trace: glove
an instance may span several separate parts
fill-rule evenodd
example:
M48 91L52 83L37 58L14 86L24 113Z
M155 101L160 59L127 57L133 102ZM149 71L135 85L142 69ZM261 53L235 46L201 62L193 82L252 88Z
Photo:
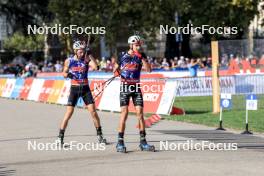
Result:
M146 59L147 58L145 53L143 53L135 52L134 54L141 59Z
M77 79L77 77L74 73L70 72L68 72L67 77L71 79Z
M88 47L86 47L85 50L86 54L88 55L92 54L91 49Z
M147 59L147 57L145 53L141 53L141 57L142 55L141 59Z

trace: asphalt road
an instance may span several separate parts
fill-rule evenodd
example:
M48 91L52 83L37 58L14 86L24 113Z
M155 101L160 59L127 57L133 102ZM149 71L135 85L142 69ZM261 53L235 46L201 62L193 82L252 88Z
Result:
M65 175L87 175L130 176L142 175L146 176L151 175L161 176L166 175L194 175L198 176L203 175L230 175L235 176L252 175L256 176L260 175L264 175L264 138L259 136L246 136L229 132L220 132L208 127L180 122L162 120L147 130L147 137L148 141L156 146L157 152L143 152L139 150L138 145L139 138L138 131L135 127L137 122L136 118L132 115L128 118L125 139L128 153L124 154L116 152L115 148L117 137L117 129L119 114L108 112L99 112L101 119L104 133L110 144L102 147L105 150L98 150L98 146L94 128L88 112L84 109L76 109L67 129L65 138L66 142L72 142L72 150L60 150L44 146L45 145L54 143L58 132L58 127L66 108L63 106L39 103L27 101L9 100L0 98L0 176L9 175L21 175L25 176L52 175L56 176ZM224 143L234 143L238 145L238 150L210 150L206 146L204 150L186 150L182 145L176 151L175 146L181 143L193 142L193 145L204 141L208 141L215 144ZM161 141L168 141L171 147L168 151L161 147ZM88 150L74 147L77 142L79 146L87 146ZM29 144L37 144L36 151L32 148L28 148Z

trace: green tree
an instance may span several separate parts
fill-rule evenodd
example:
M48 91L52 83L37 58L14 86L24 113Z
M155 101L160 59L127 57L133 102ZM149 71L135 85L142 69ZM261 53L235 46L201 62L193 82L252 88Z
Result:
M0 3L0 15L4 15L7 17L7 21L11 24L14 32L19 31L24 32L22 33L27 34L27 25L30 24L35 25L33 24L39 25L43 25L41 24L45 21L51 21L53 17L51 12L50 14L47 7L49 2L49 1L24 0L18 0L20 1L14 0L1 0Z
M248 24L257 12L257 6L258 0L214 0L216 1L206 0L202 1L198 0L147 0L143 1L137 0L111 0L107 1L101 0L71 0L67 1L59 0L53 0L55 1L50 1L49 8L55 15L57 20L64 25L74 24L82 26L105 26L107 31L105 36L108 45L113 51L116 47L116 43L122 34L127 33L131 34L135 31L139 31L150 40L155 38L155 36L160 24L167 24L171 26L175 26L175 13L177 12L180 19L179 25L183 26L191 22L194 26L199 26L205 24L216 27L219 26L236 26L242 29L234 38L242 38L247 31ZM175 41L175 35L171 35L167 35L166 50L166 55L171 58L180 54L186 56L191 56L190 45L189 47L190 35L183 35L183 41L180 43ZM204 34L204 41L208 42L212 39L218 39L224 36ZM70 38L68 35L68 41Z
M198 0L163 0L160 5L160 11L163 18L164 23L171 25L175 25L175 12L177 12L179 16L180 20L180 26L184 26L191 22L194 26L209 25L214 27L225 26L236 26L239 30L239 34L228 37L228 38L239 39L246 37L248 30L248 26L250 22L254 17L255 14L257 14L257 5L260 0L214 0L216 1L206 0L202 1ZM176 56L180 54L189 57L192 55L190 49L190 35L183 35L183 40L181 44L181 52L174 48L179 48L179 44L175 40L175 35L170 35L170 33L167 37L167 41L166 50L170 58L171 57ZM203 42L207 43L215 39L221 39L226 38L225 36L214 34L216 35L210 35L206 32L203 36Z
M11 51L38 51L43 50L44 46L44 36L42 35L29 35L27 36L23 35L21 32L17 32L12 35L12 36L5 39L4 42L4 49Z

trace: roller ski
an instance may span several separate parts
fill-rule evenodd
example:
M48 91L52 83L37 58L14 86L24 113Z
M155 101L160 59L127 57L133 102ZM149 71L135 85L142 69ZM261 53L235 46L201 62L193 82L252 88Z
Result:
M141 151L148 151L155 152L155 148L154 145L150 145L146 143L144 144L145 143L140 143L139 147Z
M124 153L126 153L126 148L123 142L118 142L118 145L117 143L116 148L117 152Z

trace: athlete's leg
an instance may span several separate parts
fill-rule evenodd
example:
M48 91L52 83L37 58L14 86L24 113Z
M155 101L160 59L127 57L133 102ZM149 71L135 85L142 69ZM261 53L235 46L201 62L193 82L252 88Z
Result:
M118 142L116 147L117 151L117 152L121 152L125 153L126 152L126 148L124 142L124 134L125 130L126 122L128 115L128 106L121 106L121 114L119 123L118 136Z
M120 91L120 103L121 111L119 123L119 130L118 128L119 133L124 133L125 129L125 125L128 115L128 110L129 102L131 94L130 91L129 86L125 84L121 84Z
M100 121L100 119L96 110L94 102L93 104L89 104L86 106L89 112L90 113L93 120L94 125L97 129L98 128L101 126Z
M85 86L83 90L82 95L83 100L86 105L86 107L90 114L92 118L94 125L96 129L97 134L99 142L102 143L106 143L106 139L103 136L100 120L100 119L96 110L95 103L94 105L94 100L91 93L89 86L87 86L89 85Z
M100 128L101 127L100 120L100 119L96 111L96 110L93 97L90 90L89 86L88 85L83 87L82 97L88 111L90 113L93 120L94 125L96 128Z
M94 126L97 128L101 127L100 126L100 120L98 114L97 114L94 102L94 100L89 87L88 85L87 85L83 87L82 98L84 102L89 113L90 113L93 120Z
M67 109L62 122L61 122L58 138L58 144L63 145L64 143L64 136L65 130L68 124L68 122L72 116L72 115L74 111L74 106L67 106Z
M134 104L136 111L136 115L138 119L138 124L140 132L143 133L145 130L145 126L143 112L143 98L142 94L141 89L137 87L135 90L135 91L132 95L133 104Z
M93 104L89 104L88 103L87 108L90 113L93 120L94 125L96 129L98 139L99 143L104 143L106 144L107 142L105 138L103 136L102 130L100 122L100 119L96 110L94 102Z
M138 118L139 130L141 131L145 131L145 126L143 112L143 107L141 106L135 106L136 112L136 117Z
M128 106L122 106L121 109L121 114L119 122L119 130L118 128L119 133L124 133L126 124L126 122L128 115Z
M66 112L64 116L63 121L61 123L60 128L61 130L65 130L68 124L68 122L72 116L72 115L74 111L74 106L67 106Z
M133 101L136 111L136 115L138 119L139 123L139 130L140 140L140 144L139 146L141 150L150 151L155 151L155 147L153 145L149 145L146 140L146 136L145 125L143 113L143 98L140 88L139 90L135 92L132 96Z
M130 96L130 93L128 89L127 85L121 84L120 91L120 103L121 111L119 123L118 132L118 142L116 148L118 153L119 152L126 152L126 148L124 144L124 134L126 125L126 121L128 116L128 108Z
M66 112L65 111L64 117L60 125L59 138L59 143L63 144L65 130L67 127L69 121L72 116L73 112L74 112L74 108L77 102L79 94L78 89L77 87L71 86L70 93L68 100Z

